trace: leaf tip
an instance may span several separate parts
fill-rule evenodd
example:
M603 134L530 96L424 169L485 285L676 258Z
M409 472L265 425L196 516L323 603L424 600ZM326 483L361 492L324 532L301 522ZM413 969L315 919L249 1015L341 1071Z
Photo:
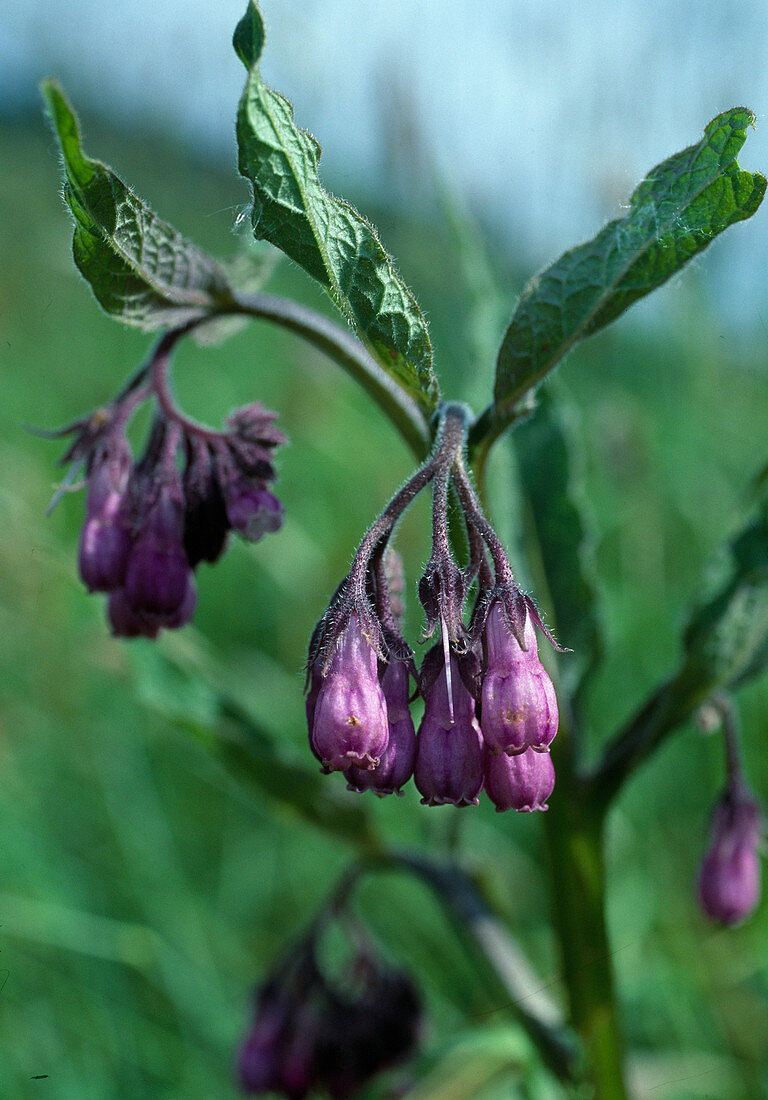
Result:
M265 41L265 32L264 23L256 0L249 0L248 7L244 15L238 23L233 34L233 48L247 70L257 63L262 53Z

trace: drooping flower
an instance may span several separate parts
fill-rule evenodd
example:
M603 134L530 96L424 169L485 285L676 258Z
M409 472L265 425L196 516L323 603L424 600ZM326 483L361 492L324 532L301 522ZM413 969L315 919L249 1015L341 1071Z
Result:
M424 687L425 711L418 731L414 781L426 805L452 804L457 806L476 805L483 785L483 745L480 728L475 717L475 702L462 680L457 659L452 653L448 662L440 661L443 652L437 646L425 656L422 677L427 680ZM436 664L440 669L432 680Z
M546 751L554 738L558 728L558 710L554 687L538 656L535 625L530 614L526 614L523 637L526 648L522 647L507 621L501 600L495 601L488 612L484 635L487 659L487 665L482 684L481 705L481 724L484 741L492 753L522 754L528 747Z
M234 411L226 421L226 430L218 432L196 425L175 408L166 376L170 350L180 331L162 337L147 367L108 405L56 435L77 434L62 461L73 464L69 478L84 465L88 490L87 512L79 544L79 572L89 590L108 593L107 614L113 633L123 637L156 637L160 629L176 629L190 621L196 604L194 571L201 561L215 562L222 553L231 529L253 542L281 527L284 508L268 488L275 478L271 452L286 439L274 426L275 415L256 403ZM135 466L125 434L128 421L143 402L156 398L158 409L143 456ZM183 473L179 468L179 455L186 457Z
M333 977L326 975L317 963L317 943L311 938L294 946L290 956L257 991L254 1022L238 1054L237 1065L241 1086L248 1094L277 1093L292 1100L301 1100L310 1095L327 1095L334 1100L352 1100L373 1076L410 1053L418 1040L421 1023L421 1001L415 986L406 974L384 963L367 945L359 947L339 968L337 963Z
M485 754L485 791L499 812L513 809L519 812L528 812L547 809L547 800L554 790L555 774L550 754L527 747L523 752L512 755L491 752L487 747Z
M761 874L759 850L763 831L763 821L759 806L742 782L737 782L722 795L714 809L711 826L710 845L701 864L698 879L698 896L703 911L711 919L727 926L739 924L755 910L759 902L761 889Z
M382 688L387 707L388 731L388 743L377 766L372 771L352 765L346 773L349 788L359 792L370 790L381 796L394 793L401 793L401 788L413 775L416 750L416 736L409 706L409 675L405 662L393 660L387 664L381 679Z
M315 701L312 734L312 747L324 766L331 770L343 770L353 765L366 769L376 768L387 746L389 737L386 702L378 676L376 652L362 631L357 615L353 613L335 645L326 674Z
M129 445L123 434L113 432L108 435L94 451L90 458L86 520L81 531L78 560L80 576L90 591L109 592L123 584L131 542L126 504L126 492L132 461Z
M126 566L124 588L126 601L136 614L171 621L189 599L189 590L195 585L184 546L184 521L185 507L179 474L175 472L158 488L156 498L145 514L138 513L137 529Z

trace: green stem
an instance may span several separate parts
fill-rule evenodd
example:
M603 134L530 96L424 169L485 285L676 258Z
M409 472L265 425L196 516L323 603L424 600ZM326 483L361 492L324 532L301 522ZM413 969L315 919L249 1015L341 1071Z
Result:
M623 1065L623 1046L615 997L612 958L605 919L604 813L602 807L588 797L584 781L577 774L570 714L563 706L558 737L553 745L557 782L544 823L549 860L554 924L560 947L564 981L568 996L571 1024L581 1039L584 1053L583 1078L591 1087L595 1100L624 1100L627 1096Z
M654 753L664 740L704 702L719 685L688 671L685 666L678 674L660 686L646 701L619 732L608 742L596 767L585 779L585 795L593 805L605 810L637 768Z
M406 869L423 880L446 906L447 911L460 931L468 934L486 963L488 970L517 1020L537 1048L545 1064L562 1082L574 1082L577 1053L574 1037L563 1025L556 1007L550 1000L513 937L489 909L474 883L455 862L439 863L408 852L392 851L374 858L369 865Z

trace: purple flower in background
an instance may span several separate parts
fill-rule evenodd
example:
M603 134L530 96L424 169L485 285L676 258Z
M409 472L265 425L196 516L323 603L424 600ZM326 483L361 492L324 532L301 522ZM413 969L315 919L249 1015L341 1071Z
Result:
M241 1087L249 1094L273 1092L293 1100L301 1100L310 1095L326 1095L335 1100L351 1100L373 1075L412 1052L418 1040L422 1020L421 997L408 975L385 964L366 942L361 928L355 928L356 949L343 962L321 968L318 961L316 932L293 946L288 956L257 992L253 1024L238 1053L237 1066Z
M487 749L485 753L485 791L499 812L513 809L519 812L528 812L547 809L547 800L554 790L555 777L554 768L549 753L534 750L530 747L515 755L496 754Z
M249 541L256 542L266 534L276 532L282 526L284 509L279 500L267 490L253 485L244 475L231 482L225 483L223 490L226 506L226 514L229 525Z
M239 1079L244 1090L249 1093L275 1091L280 1088L284 1037L290 1023L289 1017L279 991L273 983L267 983L257 995L254 1023L239 1051L237 1065Z
M331 770L343 770L353 765L366 769L377 767L387 746L389 737L386 701L379 681L376 652L362 632L357 615L353 613L335 645L324 680L316 698L313 717L312 748L325 767Z
M184 524L185 504L179 475L174 470L174 475L158 488L156 499L145 513L141 514L141 503L138 503L137 530L126 567L124 587L126 601L136 614L172 621L189 598L188 593L194 582L184 546Z
M202 561L215 562L224 550L230 529L252 542L281 527L284 508L268 488L275 478L271 452L286 439L274 426L275 415L256 403L234 411L226 422L226 431L218 432L196 425L175 408L165 375L169 346L179 333L162 338L148 367L111 404L57 434L78 433L62 461L85 467L88 490L87 511L79 546L79 572L89 590L108 593L107 616L115 636L155 638L161 628L176 629L190 621L196 605L195 567ZM153 396L160 406L142 458L134 465L125 434L127 423L140 404ZM183 473L179 470L179 455L186 457Z
M482 683L481 702L481 724L484 741L492 753L522 754L528 747L546 750L554 738L558 728L558 709L553 684L538 657L536 631L531 615L526 614L523 638L527 648L523 649L507 622L501 601L495 601L490 608L485 625L485 639L487 667Z
M475 715L475 702L462 680L457 659L452 653L448 664L442 663L435 679L424 688L425 712L418 733L414 780L425 804L431 805L452 804L457 806L476 805L483 785L482 736ZM437 647L425 656L424 666L428 669L435 659L429 655L442 656Z
M130 448L122 433L111 433L91 456L88 480L87 512L79 543L79 571L82 579L90 591L109 592L123 583L131 542L126 504L126 490L132 463Z
M721 796L712 815L710 845L702 862L698 878L698 895L702 909L709 918L728 926L739 924L755 910L760 900L761 876L759 851L763 830L763 820L758 804L742 784L738 782Z

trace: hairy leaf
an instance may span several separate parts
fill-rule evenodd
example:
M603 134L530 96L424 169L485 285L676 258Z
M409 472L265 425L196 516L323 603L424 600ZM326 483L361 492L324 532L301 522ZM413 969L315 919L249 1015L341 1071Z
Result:
M536 537L537 549L549 589L558 640L574 652L562 661L562 675L572 692L600 657L602 645L594 564L591 558L591 547L579 498L579 470L573 454L573 442L562 413L549 394L542 394L540 402L532 416L519 425L513 436L524 494L528 504L530 524Z
M248 10L236 29L233 46L249 73L238 113L239 171L253 186L252 222L255 238L272 242L324 286L368 350L382 367L428 412L435 407L439 394L432 366L432 352L425 321L415 300L396 273L372 226L349 205L324 191L318 179L319 144L309 133L295 126L291 104L261 81L258 64L264 43L264 25L256 2L250 0Z
M155 215L107 166L84 155L77 118L59 86L49 80L42 86L61 149L65 173L64 196L75 220L73 247L74 261L105 311L125 323L147 331L180 325L201 317L231 303L232 294L224 268Z
M637 300L662 284L731 224L751 216L759 206L766 189L766 178L740 169L735 159L746 138L746 127L754 122L754 115L747 108L735 108L718 116L706 127L702 140L654 168L631 196L629 211L623 218L611 222L591 241L569 251L526 285L498 354L495 394L496 418L506 419L517 402L549 372L577 341L604 327Z

